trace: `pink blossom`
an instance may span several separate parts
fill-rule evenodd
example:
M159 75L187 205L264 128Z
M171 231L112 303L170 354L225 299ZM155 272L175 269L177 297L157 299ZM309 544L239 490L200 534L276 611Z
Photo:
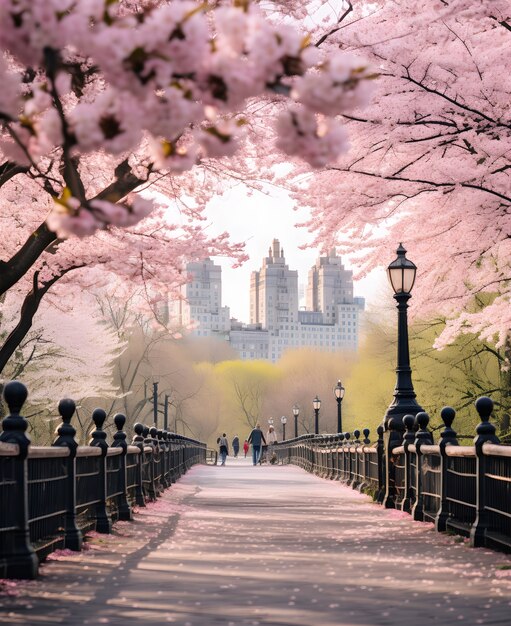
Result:
M333 120L325 120L319 123L314 114L304 108L297 107L282 112L277 121L277 129L278 135L277 146L285 153L293 156L298 154L313 167L318 168L336 160L340 154L348 150L347 133L341 125Z
M9 70L6 62L3 56L0 56L0 83L2 87L0 90L0 113L12 118L16 118L19 112L21 104L21 78L19 74Z
M151 154L156 166L162 170L167 170L178 173L190 170L195 164L197 160L197 150L195 145L191 144L175 146L172 143L165 140L156 140L151 137L148 142Z
M222 121L215 124L207 124L194 134L203 149L205 157L217 158L227 156L232 156L238 147L239 137L239 128L233 122L227 121Z
M72 213L65 212L59 207L51 212L47 219L48 228L55 232L59 238L68 238L71 234L81 238L90 236L95 232L100 224L87 209L83 208L76 210Z
M294 91L298 100L312 110L327 115L335 115L368 105L373 91L373 85L366 79L370 72L363 61L350 54L339 52L335 52L316 70L310 71L302 77L298 77Z
M127 93L120 94L111 89L108 89L97 96L94 103L81 102L71 112L69 116L72 130L75 134L79 147L86 152L102 147L113 154L118 154L136 146L141 136L141 125L140 112L134 97Z

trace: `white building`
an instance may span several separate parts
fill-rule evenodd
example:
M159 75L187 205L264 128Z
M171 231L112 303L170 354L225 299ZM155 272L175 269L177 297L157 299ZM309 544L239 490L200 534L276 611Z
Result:
M184 300L180 302L179 311L181 325L193 327L192 333L201 336L223 336L239 354L241 359L265 359L276 362L286 350L306 347L329 351L356 350L358 346L360 313L364 310L364 298L354 298L352 272L345 269L334 249L328 256L320 257L309 273L306 295L307 309L299 311L298 273L287 266L279 241L274 239L260 270L252 272L250 287L250 324L244 324L235 320L229 320L229 307L221 307L221 268L208 259L201 263L189 263L186 270L193 275L193 282L185 287Z
M193 277L192 281L183 286L180 300L174 303L174 315L177 319L179 325L185 329L189 328L194 335L205 337L210 336L219 336L227 338L230 330L230 307L222 307L221 292L221 267L208 258L200 262L187 263L186 271Z
M250 324L258 324L270 331L278 330L283 324L296 322L298 310L298 274L296 270L290 270L285 262L284 253L278 240L274 239L270 248L268 256L263 259L263 265L260 271L252 272L250 288Z

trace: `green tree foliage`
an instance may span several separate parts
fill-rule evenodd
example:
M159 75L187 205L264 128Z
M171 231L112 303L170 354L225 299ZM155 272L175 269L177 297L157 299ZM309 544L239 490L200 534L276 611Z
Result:
M510 400L511 374L506 368L501 367L506 357L506 349L498 350L488 342L483 342L472 334L461 335L450 345L440 351L431 347L445 327L445 320L438 319L430 321L417 321L409 326L412 378L418 402L430 416L432 428L440 429L442 425L440 413L442 407L448 405L454 407L457 412L454 428L459 434L468 436L463 442L468 444L474 435L479 419L474 407L474 401L480 396L489 395L495 402L494 419L501 437L509 436L511 404ZM363 341L358 354L358 359L346 381L347 395L352 401L346 411L344 421L348 430L369 426L373 435L393 397L393 391L396 379L395 371L397 346L395 315L390 306L370 312L367 317Z

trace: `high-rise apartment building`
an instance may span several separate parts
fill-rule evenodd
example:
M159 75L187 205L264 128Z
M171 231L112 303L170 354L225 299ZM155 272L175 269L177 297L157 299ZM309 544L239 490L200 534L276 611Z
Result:
M352 272L345 269L340 257L336 256L335 248L325 257L320 257L309 272L306 306L307 310L323 313L323 323L338 323L338 306L342 304L352 304L354 300L353 295L353 287Z
M298 271L289 269L285 262L284 253L278 240L274 239L269 250L268 256L264 258L262 268L258 271L252 271L250 289L250 324L258 324L270 331L276 330L283 324L296 322L298 310Z
M222 307L221 282L221 267L208 258L202 261L188 263L186 267L187 272L193 277L191 282L184 285L182 289L182 298L174 303L173 313L179 325L184 328L189 328L198 336L205 336L220 335L226 337L230 329L230 307Z
M250 284L250 324L244 324L235 320L229 320L229 307L221 307L221 268L208 259L200 263L189 263L186 270L193 275L193 282L185 287L184 299L180 304L180 320L182 325L194 327L193 333L200 336L223 335L239 353L241 359L266 359L276 362L285 350L307 347L330 351L356 350L358 346L359 318L364 308L364 298L353 297L353 285L352 272L346 269L334 249L326 256L319 258L313 268L309 271L305 310L299 309L298 272L289 269L278 240L274 239L260 270L252 272Z

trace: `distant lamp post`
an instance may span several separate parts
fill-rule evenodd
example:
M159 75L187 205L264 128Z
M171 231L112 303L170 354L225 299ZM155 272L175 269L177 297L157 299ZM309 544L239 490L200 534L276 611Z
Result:
M337 403L337 433L342 433L342 401L344 397L345 393L345 389L339 379L337 383L333 390Z
M316 395L314 399L313 400L313 406L315 414L315 434L319 434L319 413L321 405L321 401L317 395Z
M153 416L154 426L157 427L158 425L158 382L153 382Z
M400 434L404 429L402 421L404 415L409 414L415 415L424 409L417 403L412 381L412 374L410 365L407 315L408 301L411 297L411 292L414 285L417 269L414 263L406 258L406 249L400 244L397 250L397 258L389 264L387 271L388 277L394 293L394 298L397 302L398 320L397 365L396 369L397 379L394 394L394 399L388 408L384 418L384 426L387 431L389 420L393 418L393 432L397 430L396 435L400 440Z
M283 433L282 440L285 441L286 437L286 429L287 417L285 416L281 416L280 421L281 421Z
M169 395L165 393L164 402L164 430L168 430L168 419L169 399Z
M274 425L274 421L272 417L271 417L269 418L268 419L268 423L269 427Z
M292 409L293 414L294 418L294 429L295 431L294 435L296 439L298 436L298 418L300 410L298 405L296 404L295 404Z

